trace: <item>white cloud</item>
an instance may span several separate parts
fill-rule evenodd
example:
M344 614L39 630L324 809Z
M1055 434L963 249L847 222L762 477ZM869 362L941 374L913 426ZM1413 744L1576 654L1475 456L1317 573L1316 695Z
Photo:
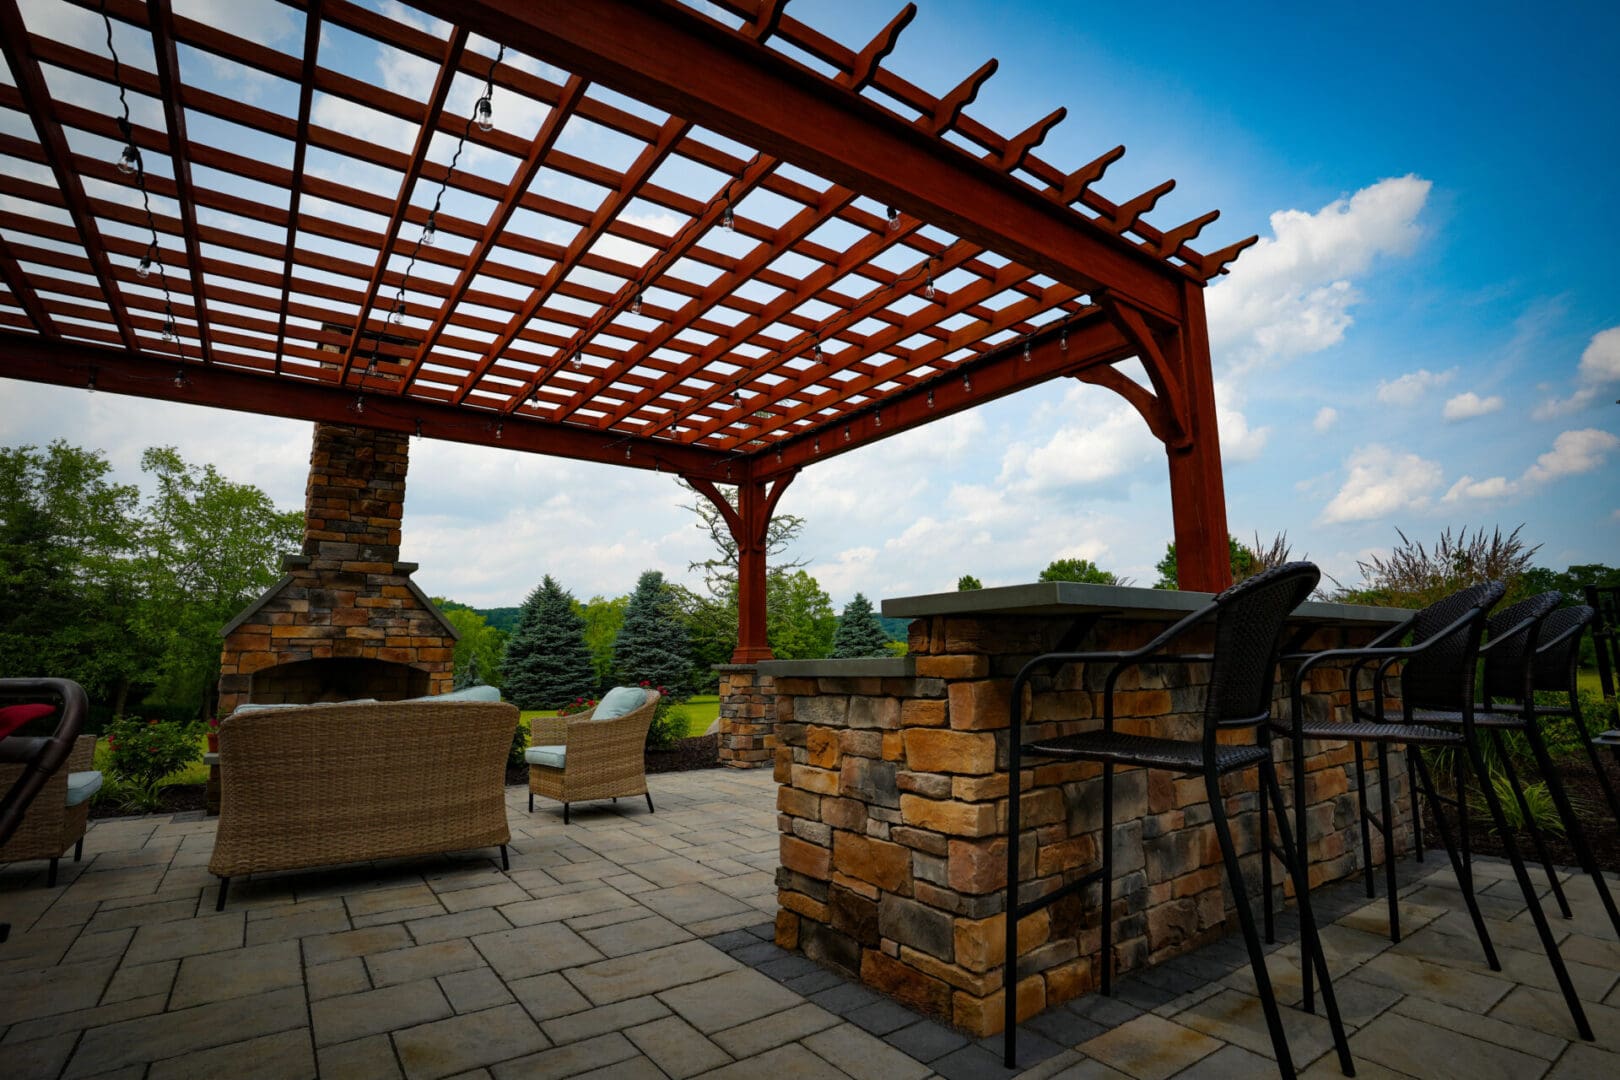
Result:
M1547 400L1538 405L1532 415L1535 420L1548 420L1580 411L1597 399L1606 385L1620 380L1620 326L1603 330L1594 335L1583 352L1577 368L1578 389L1568 398Z
M1482 398L1471 390L1449 399L1445 404L1442 411L1443 418L1448 421L1459 421L1486 415L1500 410L1504 404L1503 397L1494 395Z
M1272 233L1243 254L1228 277L1205 293L1216 365L1240 372L1260 363L1304 355L1338 344L1353 321L1349 309L1360 298L1350 279L1367 271L1376 256L1410 254L1422 234L1416 220L1432 187L1430 182L1412 175L1384 180L1331 203L1314 214L1294 209L1271 214Z
M1443 472L1439 464L1410 453L1401 453L1376 443L1355 449L1346 463L1347 479L1323 511L1319 519L1326 524L1367 520L1395 513L1423 509L1429 505L1431 493L1443 482Z
M1588 472L1602 465L1606 454L1620 445L1620 439L1608 432L1593 428L1564 432L1558 436L1551 451L1542 455L1524 474L1523 481L1527 483L1540 483L1560 477Z
M1069 421L1038 446L1018 441L1009 446L1003 456L999 481L1023 492L1049 492L1113 480L1163 458L1163 448L1134 409L1107 390L1077 383L1064 392L1060 413Z
M1337 410L1331 407L1324 406L1317 413L1312 424L1313 430L1320 434L1331 430L1336 424L1339 418Z
M1454 503L1464 499L1474 499L1483 500L1501 498L1516 493L1517 485L1500 476L1477 482L1470 476L1465 475L1457 480L1442 498L1442 503Z
M1414 407L1431 389L1446 385L1454 376L1456 368L1436 373L1422 368L1389 381L1380 381L1376 394L1380 403L1401 407Z

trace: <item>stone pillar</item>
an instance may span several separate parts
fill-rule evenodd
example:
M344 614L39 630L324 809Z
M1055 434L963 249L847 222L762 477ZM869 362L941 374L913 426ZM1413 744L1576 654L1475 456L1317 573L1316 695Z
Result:
M714 667L719 674L719 761L727 766L739 768L756 768L772 765L778 738L775 733L776 705L774 681L770 675L761 675L754 664L728 664Z

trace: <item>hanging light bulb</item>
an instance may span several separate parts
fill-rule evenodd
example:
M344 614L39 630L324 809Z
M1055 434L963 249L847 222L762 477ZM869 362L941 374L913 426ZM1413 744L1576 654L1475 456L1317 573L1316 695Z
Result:
M899 211L893 206L887 207L887 225L888 231L893 232L898 231L900 223L900 218Z
M415 435L418 440L423 439L423 422L419 417L415 422Z
M504 425L503 421L496 424L494 436L497 441L502 440L503 436Z
M1067 326L1066 323L1060 328L1060 343L1059 341L1060 352L1066 353L1068 350L1068 341Z
M184 389L188 381L184 369L182 368L176 370L172 383L178 389Z
M643 294L638 290L633 299L631 309L632 314L638 316L642 315L643 301Z
M1023 344L1022 357L1023 361L1027 363L1031 361L1031 346L1030 341L1026 338Z
M538 388L537 386L532 388L528 398L528 402L531 407L537 408L539 404Z
M365 372L365 377L372 377L377 374L378 366L378 357L375 347L372 352L367 366Z
M576 349L572 355L570 363L573 368L578 369L582 368L584 364L584 360L582 350Z
M925 270L926 278L925 297L930 300L936 299L937 290L932 275L931 266Z
M137 172L139 165L139 152L133 143L126 143L123 149L122 154L117 163L117 171L123 175L131 175Z
M626 461L631 460L632 454L631 450L628 446L625 451L625 457Z
M852 441L852 432L850 426L846 425L843 434L844 440L846 443Z
M389 318L390 322L398 324L402 323L406 312L406 303L402 296L398 296L393 309Z
M86 389L91 394L95 394L97 387L97 373L96 369L92 367L88 374L87 384Z
M818 338L814 344L813 352L815 363L823 363L824 357L822 346Z
M783 459L783 455L781 449L778 447L775 452L775 460L779 465Z
M172 314L167 314L165 320L162 334L163 340L170 342L176 341L178 337L176 326L176 322Z
M881 411L874 413L874 427L881 428L883 423Z
M744 398L742 391L739 389L734 391L733 396L733 401L735 405L740 406L743 404Z
M350 410L356 414L363 413L365 405L363 394L357 396L355 400L350 407Z
M153 262L152 249L150 248L143 255L135 270L137 277L144 280L149 277L153 267Z
M425 246L433 246L436 240L437 233L436 224L436 211L430 211L420 239L421 243Z
M487 93L476 101L474 112L474 121L481 132L487 133L491 131L493 126L492 97Z
M728 199L725 204L723 210L720 220L720 225L723 230L730 231L735 231L735 217Z
M931 411L935 405L934 391L930 388L927 393L926 404Z
M963 380L963 386L964 392L971 393L972 389L972 385L970 376L964 373Z

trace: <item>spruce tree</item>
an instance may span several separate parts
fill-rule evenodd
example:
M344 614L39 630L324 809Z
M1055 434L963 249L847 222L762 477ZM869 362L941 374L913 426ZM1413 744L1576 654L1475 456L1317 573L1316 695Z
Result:
M840 617L833 644L832 658L882 657L889 655L888 644L889 638L874 614L871 603L861 593L857 593Z
M509 642L503 666L505 695L522 709L554 709L595 692L596 678L590 652L584 641L584 623L575 610L572 596L547 574L529 596L520 610L517 624Z
M631 686L646 681L654 687L662 686L672 700L679 700L687 696L692 666L691 651L687 631L674 597L661 572L648 570L641 575L625 609L623 623L615 640L615 663L620 679Z

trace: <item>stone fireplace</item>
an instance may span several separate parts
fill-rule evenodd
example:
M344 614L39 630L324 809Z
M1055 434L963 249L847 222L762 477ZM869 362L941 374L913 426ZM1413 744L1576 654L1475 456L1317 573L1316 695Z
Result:
M410 579L418 564L398 561L408 450L408 436L351 426L316 423L307 488L303 552L283 558L285 577L222 629L223 643L219 706L224 714L245 703L305 703L370 698L394 700L445 692L452 688L455 629Z

